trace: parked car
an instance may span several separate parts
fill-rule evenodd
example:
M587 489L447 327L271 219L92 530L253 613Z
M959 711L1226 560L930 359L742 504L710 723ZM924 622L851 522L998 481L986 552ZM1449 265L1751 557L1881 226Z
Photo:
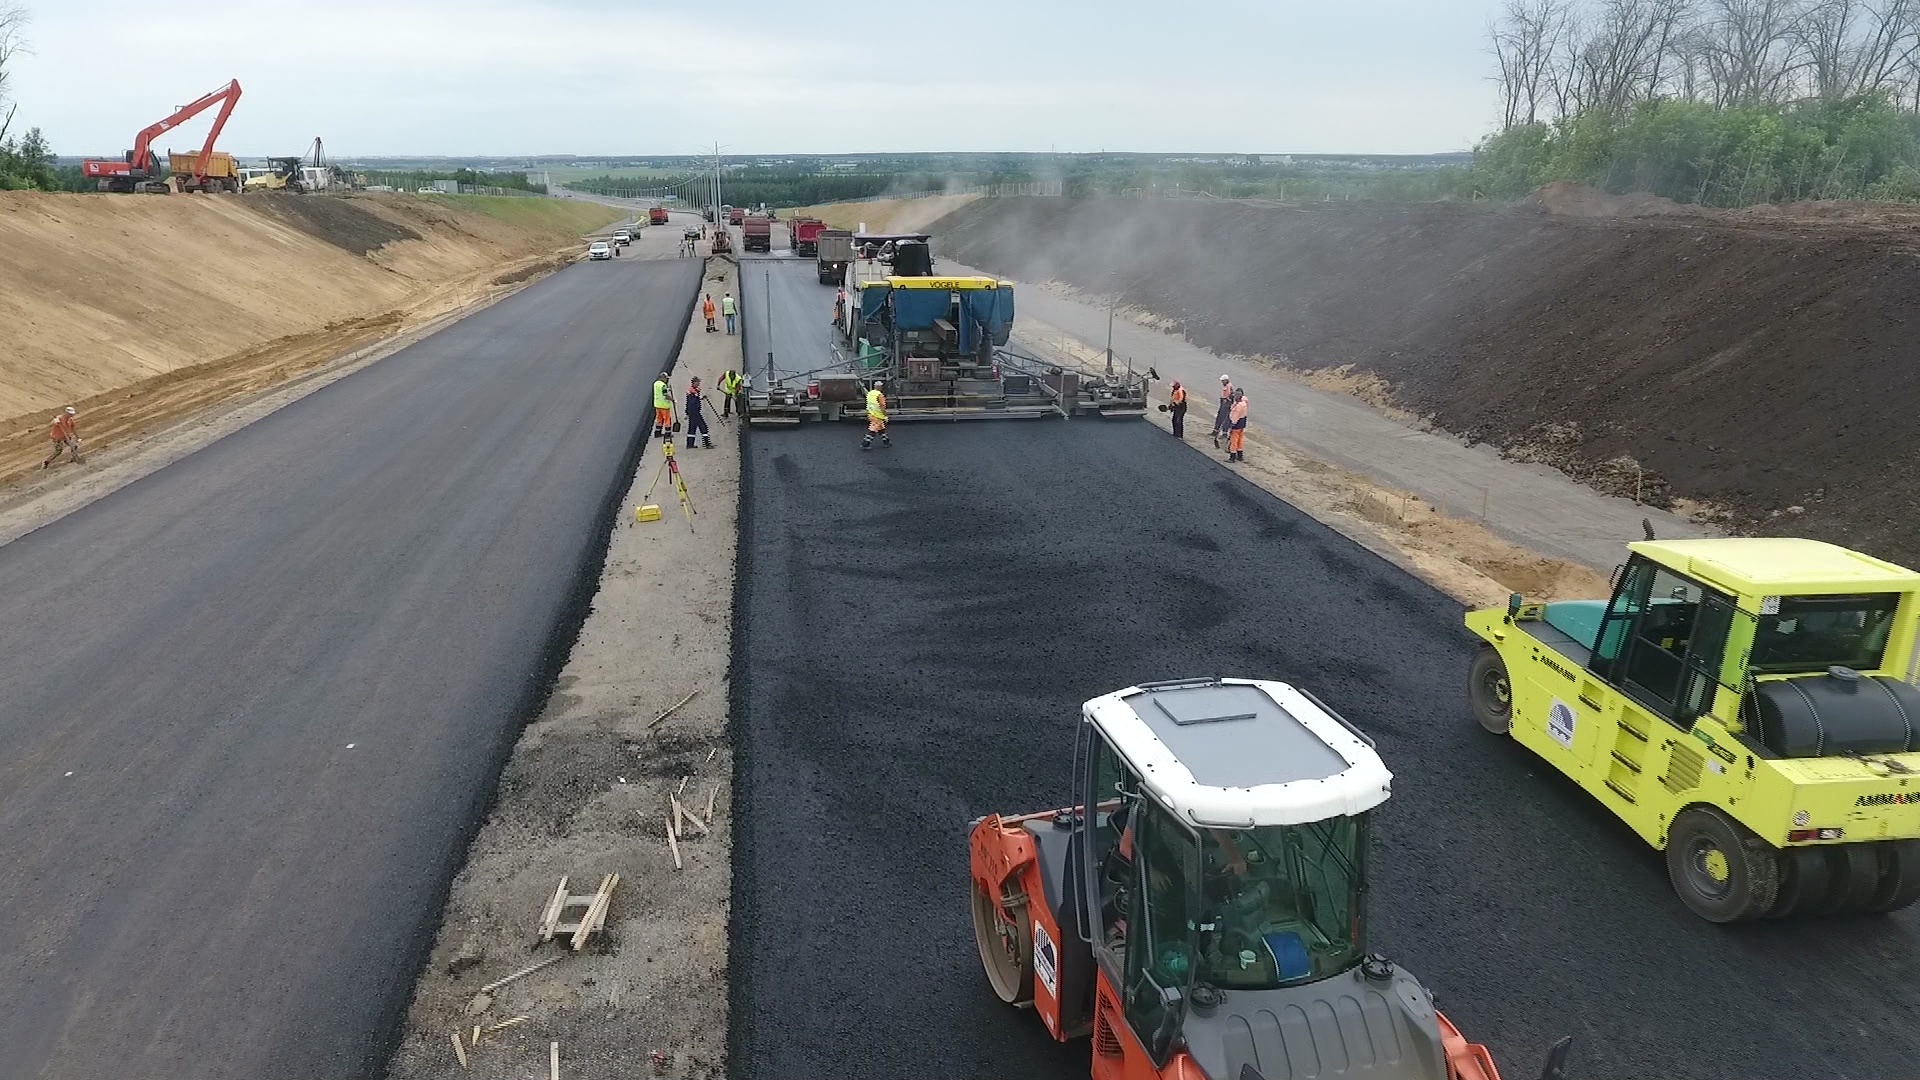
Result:
M609 260L614 257L613 250L610 244L604 241L597 241L591 244L589 251L589 257L591 261Z

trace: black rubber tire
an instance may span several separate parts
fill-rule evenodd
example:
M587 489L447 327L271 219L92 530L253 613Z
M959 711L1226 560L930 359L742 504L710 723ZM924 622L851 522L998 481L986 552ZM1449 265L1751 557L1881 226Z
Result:
M1667 868L1676 893L1689 909L1707 921L1724 924L1767 915L1773 909L1780 885L1780 862L1777 852L1736 824L1719 810L1709 807L1691 807L1676 817L1669 831L1666 852Z
M1775 901L1769 913L1772 917L1786 917L1808 913L1825 908L1833 888L1833 877L1825 852L1817 848L1784 849L1779 855L1780 879Z
M1866 911L1877 893L1881 877L1878 853L1869 843L1848 843L1825 847L1824 851L1833 877L1833 887L1825 913L1853 913Z
M1031 1001L1033 993L1032 933L1029 914L1024 899L1005 904L1006 898L991 898L980 881L974 880L972 888L972 910L976 942L983 969L994 992L1004 1003L1016 1005ZM1010 932L1012 938L1002 932L1003 926Z
M1505 735L1510 732L1512 717L1512 699L1511 682L1504 661L1492 646L1483 645L1476 653L1470 665L1468 680L1469 697L1473 714L1480 726L1492 734Z
M1873 913L1889 913L1904 909L1920 899L1920 840L1899 840L1874 843L1879 864L1879 878L1876 891L1862 910Z

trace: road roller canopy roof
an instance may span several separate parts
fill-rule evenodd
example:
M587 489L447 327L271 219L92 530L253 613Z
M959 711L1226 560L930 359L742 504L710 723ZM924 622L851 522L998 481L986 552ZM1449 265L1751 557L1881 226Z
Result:
M1712 539L1634 542L1629 549L1680 573L1699 579L1735 594L1749 596L1848 594L1920 591L1920 573L1826 542L1789 538L1726 538Z
M1144 786L1189 823L1201 827L1241 827L1294 825L1363 813L1388 799L1392 777L1367 738L1308 694L1279 682L1236 679L1199 679L1145 684L1095 698L1084 705L1084 715L1140 777Z

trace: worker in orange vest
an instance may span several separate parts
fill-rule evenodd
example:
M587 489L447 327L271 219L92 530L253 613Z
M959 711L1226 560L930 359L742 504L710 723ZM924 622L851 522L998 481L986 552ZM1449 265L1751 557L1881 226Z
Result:
M1234 389L1228 376L1224 374L1220 376L1220 390L1219 401L1212 435L1217 449L1219 438L1229 432L1229 413Z
M707 292L702 305L702 313L706 322L706 332L711 333L717 332L716 319L716 306L711 294Z
M50 439L53 445L52 454L43 462L42 469L48 468L58 460L63 452L68 453L71 461L75 463L83 463L77 431L77 412L70 406L56 416L50 430Z
M846 291L843 286L838 288L835 303L833 320L836 326L843 323L847 298Z
M1248 404L1243 391L1239 389L1234 389L1229 410L1229 425L1228 462L1244 462L1244 440L1247 424Z
M1179 380L1174 380L1170 387L1170 412L1172 432L1176 437L1184 438L1184 420L1187 410L1187 392Z

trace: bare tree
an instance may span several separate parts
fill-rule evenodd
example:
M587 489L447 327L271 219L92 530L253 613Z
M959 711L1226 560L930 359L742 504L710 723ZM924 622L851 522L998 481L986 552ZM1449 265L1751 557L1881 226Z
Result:
M1565 76L1575 84L1572 93L1582 108L1594 108L1617 112L1663 93L1672 74L1670 55L1690 15L1693 0L1600 0L1594 18L1587 21L1576 47L1566 58Z
M1826 101L1891 89L1899 80L1901 66L1920 46L1920 28L1916 25L1920 7L1916 0L1813 0L1795 24L1794 36L1806 60L1811 93Z
M29 50L25 36L25 28L29 20L28 12L22 5L0 0L0 102L6 101L9 76L9 60Z
M1716 105L1731 106L1780 103L1790 97L1796 76L1810 67L1802 41L1802 25L1809 12L1809 0L1706 0L1706 14L1696 28L1698 49L1714 88Z
M1508 0L1500 20L1490 28L1490 37L1497 64L1503 109L1503 128L1538 122L1548 101L1551 66L1569 28L1573 0Z

